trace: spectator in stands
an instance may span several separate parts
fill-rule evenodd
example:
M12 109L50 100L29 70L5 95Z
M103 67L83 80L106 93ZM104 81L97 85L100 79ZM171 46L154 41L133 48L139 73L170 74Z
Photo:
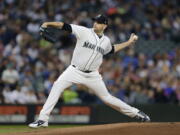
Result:
M14 66L13 63L9 63L7 66L7 67L2 73L2 80L4 84L9 86L12 90L16 88L19 78L19 74L17 70L12 66Z

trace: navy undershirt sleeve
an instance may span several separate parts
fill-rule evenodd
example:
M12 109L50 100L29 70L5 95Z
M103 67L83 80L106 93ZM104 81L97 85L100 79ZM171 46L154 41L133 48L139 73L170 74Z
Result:
M115 51L115 47L113 45L111 51L107 54L113 54Z
M64 23L63 28L62 26L62 30L68 31L68 32L72 33L72 28L70 24Z

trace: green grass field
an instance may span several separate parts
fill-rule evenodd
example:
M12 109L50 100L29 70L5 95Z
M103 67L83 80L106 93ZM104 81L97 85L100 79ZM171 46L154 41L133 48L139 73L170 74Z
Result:
M34 129L30 128L26 125L0 125L0 134L5 133L21 132L29 132L35 130L39 130L43 128L38 129ZM47 128L63 128L74 127L83 126L81 125L51 125Z

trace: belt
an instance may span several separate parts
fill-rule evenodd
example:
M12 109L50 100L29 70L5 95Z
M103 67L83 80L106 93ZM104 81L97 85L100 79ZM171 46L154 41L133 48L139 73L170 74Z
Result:
M83 71L79 69L74 65L72 65L72 66L85 73L88 73L93 72L88 70Z

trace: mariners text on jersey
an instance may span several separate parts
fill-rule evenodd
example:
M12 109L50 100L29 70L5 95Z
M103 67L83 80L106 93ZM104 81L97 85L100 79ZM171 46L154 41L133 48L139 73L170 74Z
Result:
M83 45L83 47L87 48L92 49L94 50L96 47L96 51L97 51L103 55L104 53L104 49L100 47L95 45L95 44L90 43L89 41L85 41Z

